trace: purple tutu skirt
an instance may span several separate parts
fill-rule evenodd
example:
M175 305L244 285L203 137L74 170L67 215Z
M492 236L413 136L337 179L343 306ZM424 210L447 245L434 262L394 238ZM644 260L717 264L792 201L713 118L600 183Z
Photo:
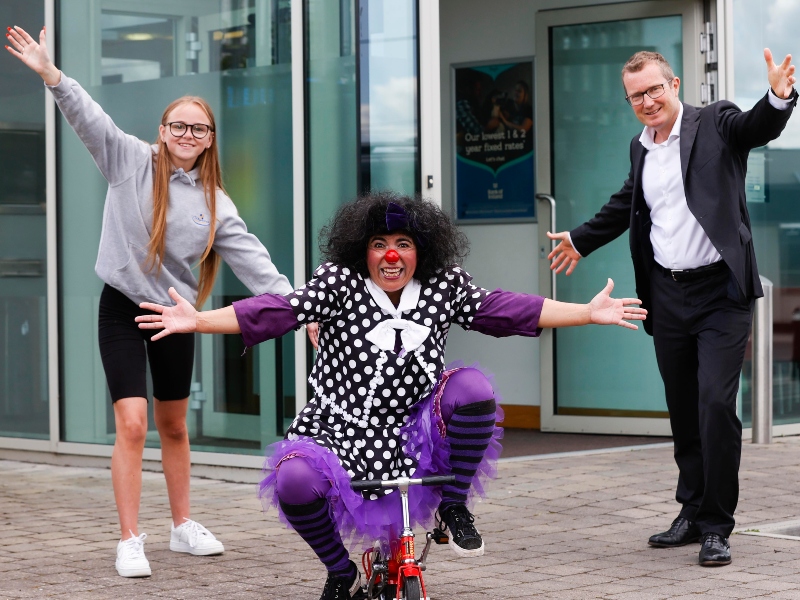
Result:
M283 460L301 455L332 484L327 498L331 514L341 536L351 549L372 547L374 540L397 535L402 527L402 512L399 492L394 491L375 500L365 499L361 493L352 490L349 476L334 452L316 443L312 438L302 436L295 440L284 440L268 446L264 470L267 475L259 484L258 495L266 511L272 506L277 508L280 520L291 528L280 508L276 485L276 468ZM440 408L440 401L450 375L464 365L460 364L443 371L433 392L425 399L411 407L408 421L400 430L404 454L417 460L418 466L412 477L419 477L450 474L450 449ZM412 525L427 528L432 524L433 516L441 500L441 487L409 486L409 511ZM497 475L496 464L501 452L502 428L496 426L490 443L474 477L469 494L470 504L476 496L485 497L485 483ZM497 422L502 421L503 415L496 392Z

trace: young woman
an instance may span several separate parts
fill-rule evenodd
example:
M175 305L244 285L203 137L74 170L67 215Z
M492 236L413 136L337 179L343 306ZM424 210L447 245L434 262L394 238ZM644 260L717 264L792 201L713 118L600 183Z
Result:
M202 98L187 96L175 100L164 111L154 146L122 132L77 82L58 71L48 55L44 28L37 42L20 27L7 28L8 51L42 77L68 123L84 143L109 185L105 205L96 272L105 283L100 300L99 333L100 350L114 407L116 436L112 460L112 477L122 536L117 548L116 570L123 577L150 576L151 570L142 547L146 534L138 531L142 459L147 427L146 359L150 363L153 385L155 423L161 440L162 460L172 515L170 550L198 555L222 554L224 547L205 527L190 519L190 451L186 419L194 356L194 334L179 335L156 345L134 324L133 317L146 313L137 307L142 302L170 302L163 290L171 286L200 307L211 293L221 257L226 261L244 284L254 293L288 294L292 289L287 279L276 270L265 247L248 231L222 186L214 117L208 104ZM199 282L191 271L199 262Z
M481 289L457 263L467 252L466 238L437 206L420 199L381 193L364 197L342 207L324 231L322 249L327 259L308 284L285 296L266 294L218 310L199 313L173 289L168 292L177 304L172 307L146 303L141 306L156 313L136 318L143 329L163 329L153 340L183 332L241 333L247 347L284 334L307 322L320 322L319 351L310 379L315 395L290 426L285 440L273 445L267 464L271 472L261 484L260 494L266 505L277 504L282 519L301 535L329 570L321 600L361 597L360 576L341 539L369 542L400 521L400 502L392 490L355 493L349 481L455 473L457 483L437 488L414 486L409 489L410 515L415 523L426 524L437 509L443 525L450 531L450 546L459 556L481 556L485 547L466 503L471 493L484 491L480 479L495 474L493 464L500 455L498 413L492 386L477 368L445 369L444 357L447 335L451 324L497 337L512 335L538 336L542 328L589 324L613 324L636 329L629 321L646 318L638 299L611 299L612 282L587 305L560 303L537 296Z

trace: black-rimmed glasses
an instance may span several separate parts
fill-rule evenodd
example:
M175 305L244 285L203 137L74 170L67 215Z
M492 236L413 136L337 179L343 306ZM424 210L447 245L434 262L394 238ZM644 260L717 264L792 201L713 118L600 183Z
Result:
M197 123L198 124L189 124L182 122L170 122L165 125L167 125L171 134L176 137L183 137L188 128L195 139L203 139L212 130L209 125Z
M641 105L644 101L644 96L645 94L652 99L656 99L664 95L666 91L666 87L674 78L668 80L662 84L656 85L643 92L635 93L626 97L626 101L632 106L636 106Z

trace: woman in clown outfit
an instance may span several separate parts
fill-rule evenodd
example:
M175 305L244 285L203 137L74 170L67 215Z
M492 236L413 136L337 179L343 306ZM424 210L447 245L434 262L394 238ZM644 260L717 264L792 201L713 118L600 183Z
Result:
M321 236L325 261L306 285L285 296L264 294L215 311L198 312L171 289L176 306L141 305L159 314L137 317L141 328L164 328L155 338L178 332L241 333L247 346L278 337L306 323L320 322L318 355L309 380L315 394L289 428L285 440L271 446L267 463L270 472L259 488L266 505L277 504L281 517L305 539L328 569L328 577L321 599L361 597L359 570L350 559L342 538L370 542L401 521L400 505L391 489L360 493L352 491L350 480L455 474L457 483L436 488L414 486L408 490L412 523L427 524L436 510L450 534L450 546L459 556L481 556L485 546L466 504L471 494L483 492L482 479L495 476L494 464L500 453L498 414L494 391L485 376L476 368L445 369L444 357L447 334L452 324L493 336L538 336L542 328L589 324L614 324L633 329L637 326L626 321L646 318L637 299L610 299L613 281L587 305L556 302L539 296L483 289L472 283L470 275L456 264L467 254L467 239L438 207L423 199L381 193L365 196L341 207Z

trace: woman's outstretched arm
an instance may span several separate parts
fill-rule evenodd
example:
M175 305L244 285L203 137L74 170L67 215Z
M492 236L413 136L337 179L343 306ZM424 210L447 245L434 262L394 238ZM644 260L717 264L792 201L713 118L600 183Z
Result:
M16 26L7 28L7 37L12 47L5 46L8 52L13 55L39 75L48 86L55 86L61 81L61 72L53 63L49 55L46 45L46 34L45 27L40 31L38 44L23 28Z
M137 169L152 158L152 151L149 144L123 132L103 110L76 81L61 73L52 62L46 47L46 33L44 29L40 33L38 42L20 27L8 28L7 38L14 48L6 46L7 50L39 75L48 86L62 114L89 151L105 179L113 185L125 180Z

